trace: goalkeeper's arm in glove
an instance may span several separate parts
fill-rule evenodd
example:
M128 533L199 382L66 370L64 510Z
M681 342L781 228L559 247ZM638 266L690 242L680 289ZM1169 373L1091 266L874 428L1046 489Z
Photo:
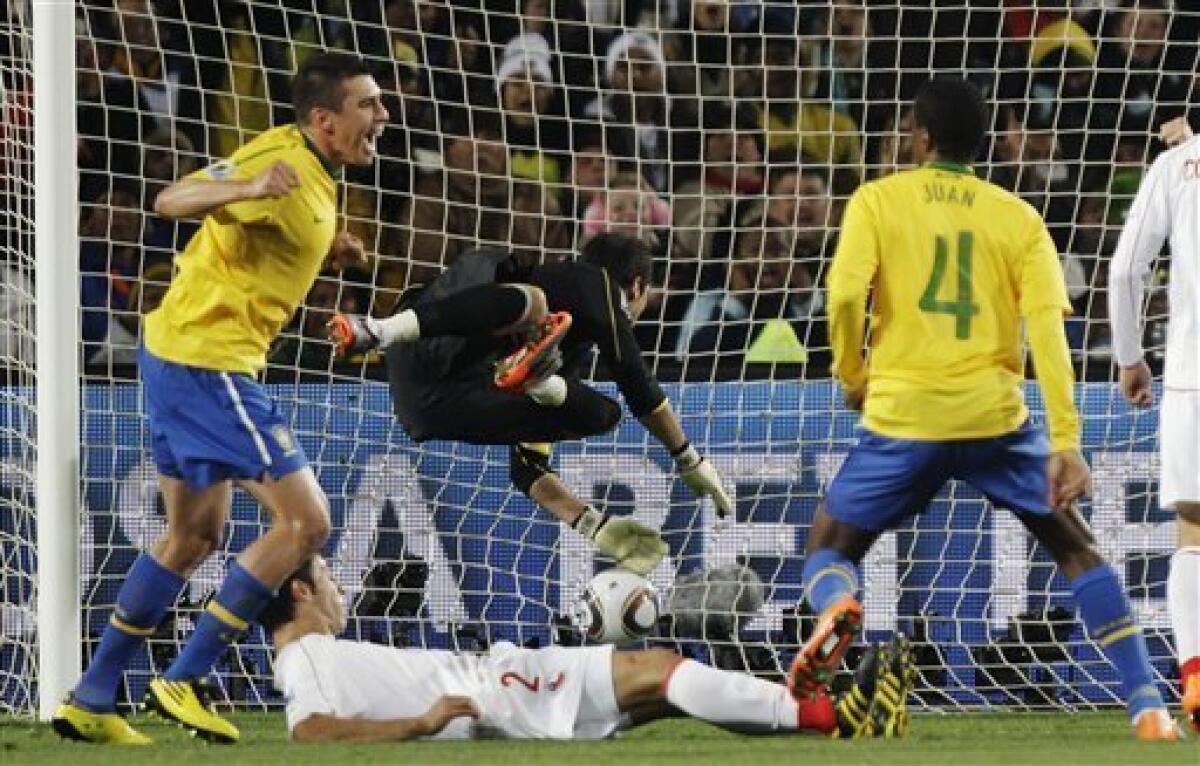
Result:
M657 533L633 519L603 514L588 506L573 523L574 529L593 542L600 551L615 560L618 566L645 577L652 571L667 553L668 545Z
M669 450L681 478L696 496L712 498L719 517L724 517L732 510L732 501L716 468L691 446L678 419L668 401L664 400L657 408L640 419L644 426Z

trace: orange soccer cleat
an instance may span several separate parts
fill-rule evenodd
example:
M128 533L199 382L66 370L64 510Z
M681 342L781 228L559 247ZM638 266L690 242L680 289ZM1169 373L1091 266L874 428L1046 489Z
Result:
M1144 711L1135 718L1134 725L1134 731L1137 739L1143 741L1180 741L1184 739L1184 734L1170 714L1165 708L1156 708Z
M533 338L496 364L494 381L499 389L524 394L529 387L550 375L556 368L555 359L559 344L571 327L572 317L568 312L556 312L547 315L535 329Z
M1194 731L1200 732L1200 673L1192 673L1187 677L1181 702L1182 709L1186 719L1190 724Z
M811 694L828 685L852 641L862 631L863 615L862 607L854 596L846 595L831 604L820 616L812 636L797 654L789 670L787 681L789 688L798 699Z

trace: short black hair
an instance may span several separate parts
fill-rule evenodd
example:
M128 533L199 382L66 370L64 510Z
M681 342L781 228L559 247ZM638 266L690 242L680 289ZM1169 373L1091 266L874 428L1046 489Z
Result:
M292 89L292 97L297 123L307 123L312 110L318 107L340 112L344 96L343 82L353 77L372 74L370 68L364 59L344 52L336 51L327 51L311 55L303 62L294 79Z
M941 159L966 164L973 162L985 136L987 121L987 112L982 93L974 84L963 78L939 76L925 82L919 88L914 101L913 113L915 125L928 131L932 145Z
M281 584L277 592L258 615L256 619L263 628L268 638L280 627L295 619L294 608L295 604L292 594L292 584L296 581L304 582L311 588L315 589L315 557L310 557Z
M602 232L591 239L582 247L581 254L583 261L606 270L611 278L623 289L631 287L639 276L645 285L650 285L652 273L652 261L649 253L642 241L632 236L617 232Z

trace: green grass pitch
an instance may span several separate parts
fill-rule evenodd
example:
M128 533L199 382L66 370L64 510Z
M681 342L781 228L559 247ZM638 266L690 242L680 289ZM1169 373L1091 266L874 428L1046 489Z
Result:
M1119 764L1123 766L1185 764L1200 766L1200 741L1146 744L1135 741L1122 714L1013 714L964 714L914 717L911 736L903 740L839 741L803 736L748 737L730 734L696 722L677 720L660 722L611 741L570 743L512 741L426 742L360 745L333 744L303 745L287 742L281 714L245 714L234 717L242 731L243 742L232 746L207 745L189 738L178 729L138 717L134 722L156 740L150 748L115 748L63 742L46 726L0 718L0 765L61 764L85 766L153 764L157 766L183 766L187 764L283 764L287 766L392 763L533 765L542 763L587 766L654 764L807 764L965 765L982 764L1049 766Z

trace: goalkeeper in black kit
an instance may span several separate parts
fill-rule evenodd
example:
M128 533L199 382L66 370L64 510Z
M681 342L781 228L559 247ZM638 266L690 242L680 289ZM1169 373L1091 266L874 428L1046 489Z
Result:
M505 250L485 248L464 253L432 283L408 290L401 298L399 313L385 319L339 314L330 324L330 336L341 356L383 348L397 418L414 441L440 439L479 444L510 444L510 475L514 484L532 500L594 542L599 550L630 571L647 575L668 552L660 535L632 519L606 516L572 494L550 467L550 443L605 433L619 425L620 404L579 380L595 347L631 411L672 456L682 479L697 496L713 498L719 516L728 513L732 503L715 468L690 445L677 417L656 380L646 368L631 326L646 307L652 262L639 240L618 233L597 235L584 246L579 261L521 267Z

